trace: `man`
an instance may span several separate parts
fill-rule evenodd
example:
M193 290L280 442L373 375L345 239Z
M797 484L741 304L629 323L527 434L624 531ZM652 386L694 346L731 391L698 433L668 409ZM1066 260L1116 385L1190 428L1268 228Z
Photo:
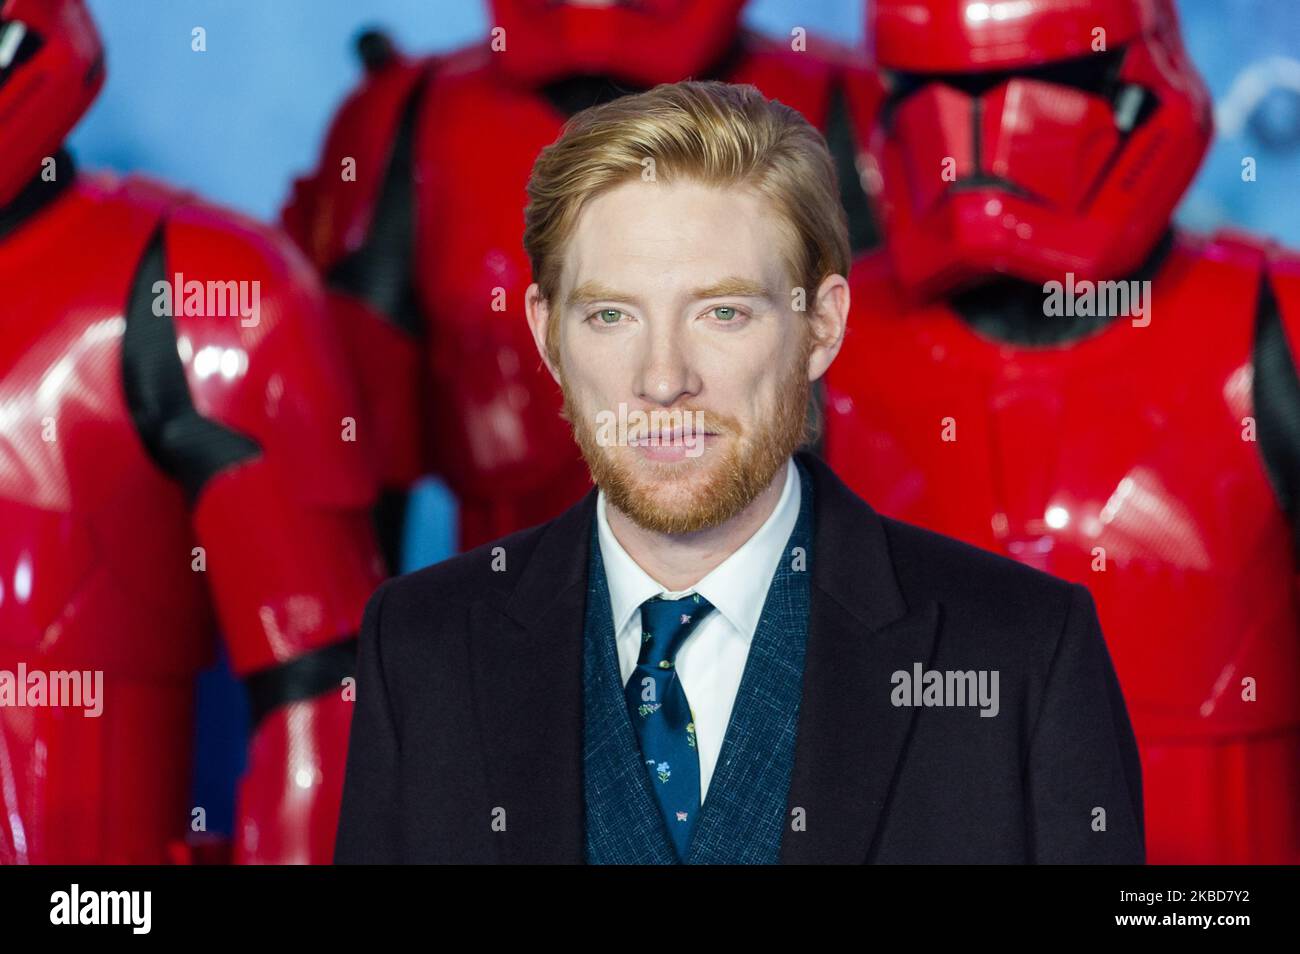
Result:
M1122 697L1086 590L929 532L879 517L817 458L795 450L808 439L809 390L837 355L849 311L847 231L825 142L803 118L750 87L687 81L582 111L535 163L524 235L535 281L527 293L528 321L543 362L559 384L576 441L598 488L558 518L382 586L369 603L361 639L356 703L336 862L1142 862L1141 772Z

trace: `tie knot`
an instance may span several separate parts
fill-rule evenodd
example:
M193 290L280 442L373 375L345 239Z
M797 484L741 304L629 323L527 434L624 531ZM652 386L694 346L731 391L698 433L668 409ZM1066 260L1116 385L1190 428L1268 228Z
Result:
M642 642L638 665L645 665L652 669L672 669L678 651L686 639L714 607L699 594L691 594L680 599L670 600L657 596L646 601L641 605L642 623Z

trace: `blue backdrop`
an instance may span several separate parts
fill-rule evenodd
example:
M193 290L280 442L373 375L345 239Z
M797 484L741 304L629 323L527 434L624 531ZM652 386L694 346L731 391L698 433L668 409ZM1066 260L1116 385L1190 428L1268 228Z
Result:
M409 51L439 51L483 37L489 24L483 2L467 0L221 0L90 0L108 50L108 80L102 96L71 138L73 149L83 165L151 173L200 192L206 197L263 218L275 218L294 178L314 165L328 121L343 96L360 78L352 41L363 27L383 26ZM1179 212L1180 220L1203 231L1231 224L1300 244L1300 17L1296 0L1182 0L1179 4L1190 52L1206 76L1215 99L1219 137ZM195 777L196 804L206 806L211 829L230 831L234 780L242 766L245 734L241 691L222 666L204 676L200 689L199 743ZM863 41L862 0L751 0L745 19L757 29L786 37L795 24L851 44ZM409 569L449 555L454 542L454 506L440 486L430 480L418 492L408 528ZM196 27L206 31L206 52L193 52L190 39ZM1242 159L1255 158L1257 181L1242 182Z

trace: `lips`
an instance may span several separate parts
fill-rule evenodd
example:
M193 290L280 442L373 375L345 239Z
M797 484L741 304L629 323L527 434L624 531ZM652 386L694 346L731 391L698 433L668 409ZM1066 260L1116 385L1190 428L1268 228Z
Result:
M696 440L706 437L713 437L720 436L715 432L708 431L702 432L696 432L678 428L668 431L655 432L632 439L628 441L629 446L670 446L685 443L687 439Z

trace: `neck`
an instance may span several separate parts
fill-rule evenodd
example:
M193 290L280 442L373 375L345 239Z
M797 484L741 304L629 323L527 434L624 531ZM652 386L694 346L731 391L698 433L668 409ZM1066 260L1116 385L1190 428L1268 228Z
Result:
M647 87L626 82L614 75L599 75L577 74L563 77L546 83L540 90L559 113L569 118L584 108L608 102L626 95L645 91ZM715 61L695 74L697 79L726 79L736 72L745 55L748 36L742 29Z
M767 487L741 512L719 526L684 534L665 534L647 529L633 522L628 516L606 501L606 517L611 531L628 555L653 579L673 592L685 590L695 585L752 537L774 511L784 489L789 465L784 462Z
M1010 278L997 278L949 296L949 303L962 319L978 333L995 340L1023 346L1053 346L1069 344L1100 332L1121 316L1105 313L1103 302L1098 301L1098 314L1092 317L1046 318L1043 311L1045 294L1043 285ZM1175 232L1169 227L1137 269L1128 275L1120 276L1119 281L1151 281L1156 277L1175 244Z
M56 178L48 181L38 172L9 203L0 207L0 239L16 230L55 198L73 181L75 170L71 156L61 148L55 155Z

